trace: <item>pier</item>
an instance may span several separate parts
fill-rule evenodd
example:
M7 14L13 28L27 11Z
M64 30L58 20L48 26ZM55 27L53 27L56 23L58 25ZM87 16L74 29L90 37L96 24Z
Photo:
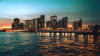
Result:
M71 37L74 32L75 42L78 42L79 38L79 35L83 35L84 39L84 44L87 44L88 42L88 36L93 36L94 42L95 43L96 43L98 39L97 36L100 35L100 32L96 32L88 31L80 31L72 30L74 31L61 30L38 30L39 33L49 33L49 36L51 36L53 32L53 38L55 38L55 35L56 37L58 32L60 34L58 35L61 39L63 36L67 37L64 35L68 34L67 35L69 34Z

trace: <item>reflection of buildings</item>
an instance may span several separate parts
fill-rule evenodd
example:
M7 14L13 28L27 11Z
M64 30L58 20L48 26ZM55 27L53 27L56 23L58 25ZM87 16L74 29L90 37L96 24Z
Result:
M24 24L22 23L20 23L20 19L19 18L15 18L14 21L14 23L12 23L12 29L24 29Z
M82 27L82 19L81 19L78 21L73 22L73 26L74 30L80 30Z

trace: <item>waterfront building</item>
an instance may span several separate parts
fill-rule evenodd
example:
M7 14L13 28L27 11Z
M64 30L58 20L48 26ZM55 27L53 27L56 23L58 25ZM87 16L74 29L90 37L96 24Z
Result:
M50 17L51 21L51 27L54 29L58 28L57 27L57 16L52 16Z
M12 29L15 30L24 29L24 24L22 23L20 23L20 19L18 18L14 18L14 22L12 24Z
M68 17L64 17L60 20L59 20L57 24L58 24L58 28L67 28L68 22Z
M38 27L37 19L32 19L32 27L33 29L37 29Z
M47 21L46 23L46 27L51 27L51 21Z
M37 25L38 27L36 28L40 29L45 27L45 15L41 15L40 18L37 18Z
M20 19L18 18L14 18L14 23L18 24L19 22L20 24Z
M62 28L62 20L59 20L58 23L57 27L60 28Z
M40 16L41 20L41 28L45 27L45 15L42 15Z
M88 25L88 30L93 31L93 27L95 26L91 25Z
M32 20L25 20L25 28L29 29L32 28Z
M79 22L79 27L81 30L82 26L82 19L80 19Z
M73 26L74 30L78 30L82 29L82 19L81 19L78 21L73 22Z
M67 28L68 24L68 17L63 17L62 20L62 28Z
M93 31L96 35L97 32L100 32L100 25L96 25L93 27Z
M37 29L40 29L41 27L41 18L37 18Z

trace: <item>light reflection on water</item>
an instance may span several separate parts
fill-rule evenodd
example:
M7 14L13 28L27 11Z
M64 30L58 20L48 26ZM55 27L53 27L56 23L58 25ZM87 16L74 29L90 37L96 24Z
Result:
M41 33L37 34L42 37L39 38L42 39L41 42L50 43L50 44L45 45L47 46L43 45L42 44L43 48L48 48L44 50L48 51L46 52L43 50L42 53L45 53L43 56L46 55L44 56L51 55L49 56L55 55L60 56L64 55L62 56L72 56L70 55L75 56L100 56L99 52L100 52L99 48L100 44L99 46L100 40L99 42L98 40L96 44L94 44L94 36L92 35L87 35L87 37L86 37L83 35L82 34L78 35L78 42L75 42L75 38L76 38L74 33L70 34L71 33L65 33L65 36L63 32L62 34L62 37L58 35L60 35L60 33L55 33L57 34L51 33L52 34L48 33ZM97 37L98 39L99 40L100 36ZM86 42L87 39L87 44ZM54 36L55 35L57 36Z
M94 36L92 35L87 35L88 37L88 41L87 43L83 41L87 41L85 40L84 39L84 35L80 34L82 35L78 35L78 42L76 42L76 41L75 37L76 38L74 33L71 34L69 33L64 34L64 32L61 37L59 33L55 34L56 33L51 33L51 36L50 33L37 33L39 34L33 33L14 33L0 32L0 56L99 56L100 54L99 55L100 50L100 46L99 44L100 40L96 41L98 42L95 44L94 43L94 38L93 40ZM100 36L98 36L98 40L99 39L100 39ZM55 35L57 36L54 36Z

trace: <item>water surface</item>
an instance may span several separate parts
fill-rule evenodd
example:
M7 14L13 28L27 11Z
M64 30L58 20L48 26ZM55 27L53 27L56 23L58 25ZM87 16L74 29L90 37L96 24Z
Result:
M0 32L0 56L99 56L100 54L99 55L100 51L100 49L99 40L98 43L94 43L94 37L93 35L89 35L87 36L88 38L87 40L83 38L85 37L83 35L79 35L78 37L78 41L75 40L75 38L76 38L74 34L70 35L70 34L59 36L58 32L55 36L55 34L50 35L49 33L17 33L11 32L13 33L4 32ZM100 37L100 36L98 36L98 40Z

